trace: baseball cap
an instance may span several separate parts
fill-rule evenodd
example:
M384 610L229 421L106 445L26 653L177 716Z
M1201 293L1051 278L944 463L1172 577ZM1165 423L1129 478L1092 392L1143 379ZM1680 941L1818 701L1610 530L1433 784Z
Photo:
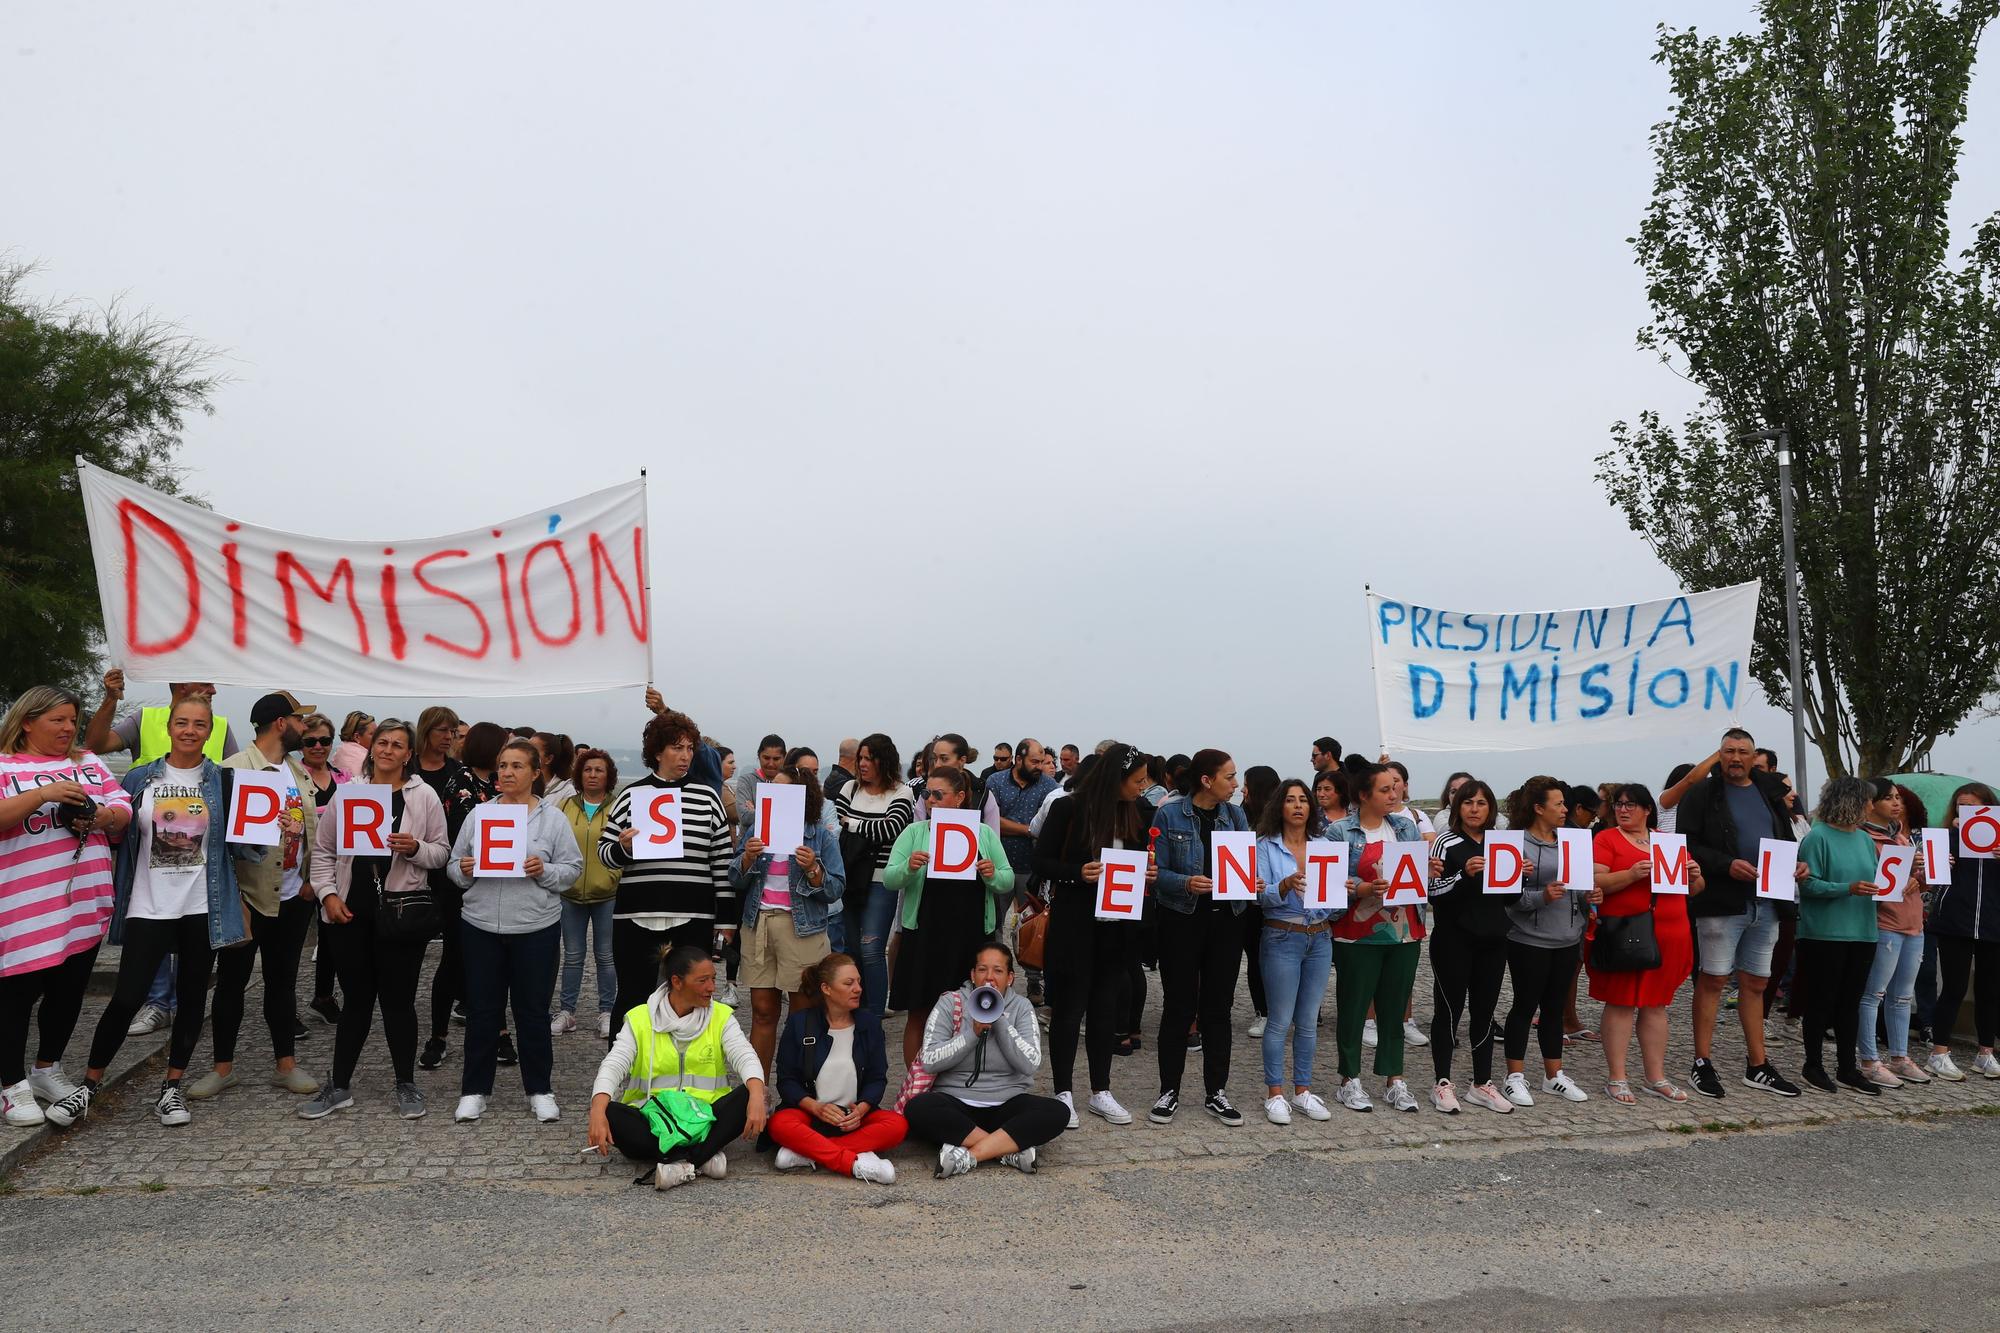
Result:
M289 692L280 691L262 696L253 707L250 718L253 727L261 729L289 715L303 715L312 711L311 706L301 703Z

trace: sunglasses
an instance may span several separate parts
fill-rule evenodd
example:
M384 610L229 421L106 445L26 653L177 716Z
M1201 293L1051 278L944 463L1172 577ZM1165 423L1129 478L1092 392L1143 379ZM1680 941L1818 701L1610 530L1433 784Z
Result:
M301 742L301 746L331 746L332 740L331 736L315 736L303 738Z
M926 793L927 800L934 802L949 799L955 792L951 790L929 789Z

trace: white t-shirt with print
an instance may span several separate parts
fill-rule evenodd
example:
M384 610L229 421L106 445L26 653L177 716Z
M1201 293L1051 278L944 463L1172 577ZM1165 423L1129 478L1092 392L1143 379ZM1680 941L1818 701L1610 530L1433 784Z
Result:
M135 822L141 835L127 914L128 918L170 920L207 913L206 856L211 814L201 784L202 768L180 769L164 765L143 792Z

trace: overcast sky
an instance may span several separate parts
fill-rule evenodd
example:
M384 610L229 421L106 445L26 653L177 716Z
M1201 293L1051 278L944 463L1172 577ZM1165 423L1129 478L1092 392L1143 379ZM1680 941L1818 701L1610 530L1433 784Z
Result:
M671 701L744 752L768 729L829 752L840 735L885 729L909 746L938 731L1089 743L1111 734L1163 752L1210 745L1299 774L1316 734L1376 746L1361 585L1435 605L1529 610L1660 597L1675 587L1592 480L1611 422L1654 407L1677 419L1695 395L1633 344L1647 309L1629 245L1652 184L1647 133L1669 102L1652 54L1655 22L1739 31L1751 5L1679 0L1669 4L1187 5L112 5L16 7L0 57L0 102L9 134L4 246L43 265L35 291L149 308L226 351L231 382L187 435L193 487L229 514L302 532L369 538L469 528L651 470L658 679ZM1463 765L1505 790L1529 772L1652 781L1711 747L1709 737L1523 755L1416 758L1420 794ZM637 699L471 703L464 712L636 745ZM2000 93L1990 73L1977 82L1957 212L1962 223L1994 209L2000 174ZM2000 724L1983 723L1939 744L1939 769L1995 773ZM1758 702L1746 721L1789 758L1788 720ZM408 701L311 699L328 710L414 711ZM224 710L243 715L254 691L228 689Z

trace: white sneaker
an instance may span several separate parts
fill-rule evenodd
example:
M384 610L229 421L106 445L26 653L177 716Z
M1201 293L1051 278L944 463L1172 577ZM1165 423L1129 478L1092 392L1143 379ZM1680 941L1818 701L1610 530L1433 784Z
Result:
M1080 1127L1080 1119L1074 1104L1072 1092L1066 1091L1056 1094L1056 1099L1064 1105L1068 1112L1068 1129L1074 1131Z
M1264 1104L1264 1111L1268 1121L1278 1125L1288 1125L1292 1122L1291 1109L1284 1095L1275 1095L1267 1098Z
M1489 1082L1471 1087L1467 1091L1465 1100L1470 1103L1501 1114L1509 1114L1515 1106Z
M25 1079L18 1083L0 1090L0 1108L4 1111L0 1118L6 1125L24 1127L42 1125L46 1120L45 1114L36 1100L31 1082Z
M1362 1040L1365 1048L1377 1048L1379 1038L1376 1021L1371 1018L1364 1021Z
M150 1034L170 1024L172 1019L172 1013L160 1006L148 1003L141 1007L127 1027L127 1036L134 1036Z
M738 1007L738 996L736 984L725 980L717 985L713 995L713 1001L733 1008Z
M612 1015L608 1013L603 1013L599 1015L598 1034L601 1039L608 1039L611 1034Z
M454 1112L454 1122L461 1123L474 1122L480 1119L487 1107L488 1099L484 1095L468 1094L461 1097Z
M690 1182L695 1178L696 1172L692 1164L685 1161L659 1162L655 1170L655 1189L664 1191Z
M176 1127L191 1123L191 1114L181 1087L176 1084L166 1084L162 1089L155 1108L159 1123L164 1127Z
M1526 1108L1535 1105L1523 1073L1509 1073L1504 1084L1505 1098L1515 1106Z
M1407 1045L1419 1047L1427 1046L1430 1040L1428 1034L1412 1020L1405 1020L1403 1024L1404 1039Z
M551 1093L529 1095L526 1100L528 1107L539 1123L553 1123L560 1120L559 1106Z
M1295 1093L1289 1100L1292 1106L1313 1120L1323 1121L1331 1119L1331 1111L1321 1099L1311 1091Z
M1087 1104L1088 1110L1113 1125L1128 1125L1132 1123L1133 1117L1116 1099L1112 1092L1107 1089L1093 1092Z
M853 1169L853 1178L891 1186L896 1180L895 1168L892 1163L872 1152L857 1154Z
M725 1179L727 1172L727 1161L724 1152L718 1151L703 1162L699 1168L699 1174L707 1178L718 1180Z
M1434 1109L1442 1114L1457 1115L1460 1111L1453 1084L1448 1080L1440 1080L1433 1087L1430 1096Z
M781 1145L776 1152L774 1164L778 1171L811 1170L816 1169L816 1163L806 1156ZM873 1154L863 1154L860 1156L869 1156Z
M1265 1035L1268 1024L1268 1017L1260 1015L1249 1025L1248 1036L1255 1038L1260 1038Z
M578 1027L573 1013L565 1011L557 1014L551 1021L550 1027L552 1036L560 1036L575 1032Z
M30 1068L27 1080L32 1089L34 1096L44 1102L53 1103L63 1100L75 1091L75 1085L66 1078L61 1061L57 1061L45 1068Z
M1360 1077L1344 1080L1337 1093L1337 1098L1344 1107L1354 1112L1372 1112L1373 1107Z
M939 1163L936 1178L945 1179L968 1173L977 1167L977 1163L969 1151L961 1145L941 1145L939 1156Z
M1542 1082L1542 1092L1556 1094L1571 1102L1586 1102L1589 1096L1567 1075L1566 1071L1560 1070L1553 1076L1544 1078Z
M1027 1174L1035 1174L1038 1153L1036 1147L1026 1147L1012 1153L1004 1154L997 1160L1002 1164L1013 1168Z
M1974 1070L1989 1079L2000 1079L2000 1061L1993 1052L1983 1051L1978 1054L1974 1062Z
M1403 1112L1416 1112L1419 1108L1419 1103L1409 1089L1405 1080L1401 1078L1393 1078L1389 1082L1385 1091L1385 1099L1393 1109Z
M1935 1077L1954 1082L1964 1081L1965 1076L1955 1064L1948 1052L1933 1052L1926 1065L1927 1070Z

